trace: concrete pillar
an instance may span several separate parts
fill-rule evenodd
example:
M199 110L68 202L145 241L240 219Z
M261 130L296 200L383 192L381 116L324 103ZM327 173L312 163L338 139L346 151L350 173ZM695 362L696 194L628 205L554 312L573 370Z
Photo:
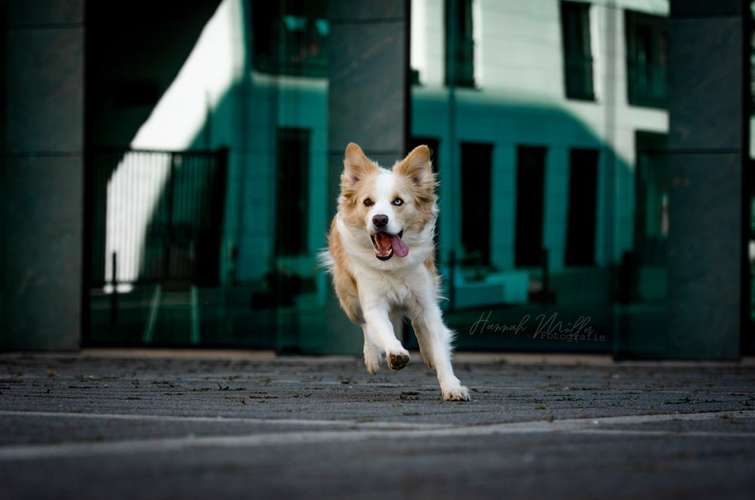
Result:
M2 317L0 321L0 349L67 350L79 349L81 335L82 273L84 78L84 0L10 0L5 3L3 94L3 158L0 185L0 217L4 230L0 239L0 278L2 282Z
M334 215L343 155L346 144L353 142L359 143L369 157L389 167L406 153L405 148L408 119L408 43L409 9L408 0L388 0L377 2L366 0L329 0L329 17L331 25L329 54L328 157L328 192L330 213ZM326 312L328 328L326 332L314 332L303 341L303 350L313 352L361 353L362 348L361 330L347 321L331 291Z
M749 32L745 31L750 6L741 0L698 1L672 0L669 27L670 123L669 150L672 179L670 199L669 268L670 308L669 325L669 353L671 357L694 359L731 359L739 356L742 330L750 326L744 319L749 314L749 277L745 257L746 234L749 229L749 187L746 174L749 108Z

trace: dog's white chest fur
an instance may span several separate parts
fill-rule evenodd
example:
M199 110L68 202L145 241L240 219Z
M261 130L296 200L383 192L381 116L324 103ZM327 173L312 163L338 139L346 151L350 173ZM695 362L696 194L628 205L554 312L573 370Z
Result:
M377 262L371 249L366 247L359 234L354 235L339 217L336 226L342 239L346 252L350 257L349 264L360 291L360 302L369 302L372 296L379 296L389 304L392 309L399 307L415 312L419 303L419 295L429 294L434 299L436 291L431 278L424 267L423 262L432 251L432 231L434 225L430 226L429 234L421 236L422 240L413 245L411 253L400 262L396 260L388 263Z
M357 282L361 286L372 288L372 293L382 296L385 301L393 308L399 307L411 309L416 309L417 305L417 294L415 289L417 284L411 281L417 281L416 277L411 276L416 273L412 270L403 270L395 272L385 272L368 269L356 263L355 266L355 275Z

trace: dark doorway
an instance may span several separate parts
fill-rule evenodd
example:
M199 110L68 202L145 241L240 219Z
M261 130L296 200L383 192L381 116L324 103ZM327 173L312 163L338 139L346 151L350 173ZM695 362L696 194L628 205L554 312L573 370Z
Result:
M566 266L591 266L595 264L596 218L597 200L597 179L599 152L593 149L572 149L570 153L568 223L565 262Z
M277 139L276 215L278 219L276 226L276 254L280 256L289 256L302 255L307 253L308 205L310 133L309 129L291 128L279 128Z
M636 135L635 213L634 222L634 250L636 258L644 265L665 266L667 262L668 216L668 205L671 181L666 154L666 134L638 131Z
M462 219L462 243L464 250L464 263L474 265L487 265L490 261L490 220L491 198L491 169L493 145L489 143L480 143L462 142L461 147Z
M516 209L516 226L515 263L517 267L533 267L541 265L543 242L545 163L547 148L538 146L518 146L517 152Z

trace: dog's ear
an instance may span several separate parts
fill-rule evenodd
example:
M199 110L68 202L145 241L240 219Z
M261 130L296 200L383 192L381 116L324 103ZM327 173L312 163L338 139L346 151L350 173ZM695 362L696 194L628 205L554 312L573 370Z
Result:
M341 190L344 195L348 196L353 192L355 185L368 175L377 171L378 167L371 161L366 156L360 146L354 143L349 143L346 148L344 156L344 169L341 178Z
M420 145L415 148L400 162L393 167L395 173L409 178L414 186L419 196L427 201L433 200L436 186L435 176L432 170L431 151L429 147L425 145Z

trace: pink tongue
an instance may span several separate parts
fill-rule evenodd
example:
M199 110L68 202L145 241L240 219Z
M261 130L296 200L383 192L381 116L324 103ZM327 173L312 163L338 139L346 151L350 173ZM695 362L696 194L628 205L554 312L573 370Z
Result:
M392 235L391 240L391 244L394 252L397 256L401 257L405 257L409 253L409 249L406 245L398 235Z

